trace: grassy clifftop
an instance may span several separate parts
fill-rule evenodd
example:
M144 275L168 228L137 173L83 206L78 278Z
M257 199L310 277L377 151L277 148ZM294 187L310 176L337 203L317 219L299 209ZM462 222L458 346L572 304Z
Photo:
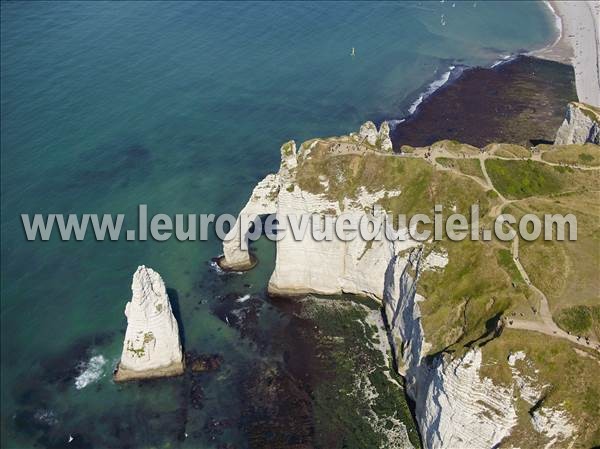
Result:
M496 383L510 386L516 375L539 393L541 399L532 404L522 399L516 390L518 423L507 440L503 442L502 447L520 447L526 449L533 449L546 446L551 440L535 431L530 418L536 409L565 409L570 416L570 423L578 430L571 446L563 442L550 447L595 448L600 442L600 429L597 424L600 416L600 382L597 375L599 367L598 362L593 353L577 348L563 340L550 338L536 333L509 329L504 331L501 337L493 340L483 348L483 365L480 375L494 379ZM508 360L509 355L522 352L526 357L511 366Z
M525 214L575 214L578 221L578 240L573 242L521 241L519 258L532 283L546 295L554 321L565 330L585 336L600 337L600 173L597 168L600 158L600 147L591 144L563 146L540 145L532 151L519 145L493 144L481 149L451 141L442 141L428 147L412 148L402 155L385 154L372 147L349 147L345 138L312 141L302 145L295 180L301 189L341 202L366 192L393 191L395 195L384 195L378 202L387 212L408 214L425 213L432 217L434 204L442 204L444 216L457 212L468 216L471 204L480 204L480 224L489 229L496 214L509 211L518 219ZM516 316L534 323L539 320L540 298L518 269L510 243L496 240L454 242L445 240L425 243L425 254L434 251L447 254L449 262L443 270L433 269L422 273L417 290L427 299L420 304L426 340L431 344L429 353L446 352L458 356L471 347L481 347L484 355L482 374L497 383L515 382L507 359L512 352L523 351L528 357L528 365L520 367L531 375L531 382L544 393L539 407L558 407L567 411L578 430L576 448L600 445L600 435L594 425L600 418L600 381L597 375L600 357L594 350L575 345L571 341L526 330L502 329L502 319ZM518 398L519 424L507 443L527 447L546 445L549 440L543 436L531 436L533 405Z
M569 165L570 154L589 154L599 158L600 148L594 145L572 145L567 148L541 145L533 152L517 145L492 144L482 150L452 141L442 141L401 156L383 153L370 146L361 146L349 137L313 140L302 145L298 158L296 181L300 188L342 204L344 199L355 198L363 192L395 192L377 201L387 212L408 214L423 213L432 216L434 205L442 204L444 217L457 212L469 217L471 204L479 204L481 225L490 229L493 221L492 210L509 212L519 218L526 213L543 214L577 214L580 239L576 242L537 241L522 242L521 259L533 282L548 296L552 310L557 313L564 308L576 305L590 306L599 301L600 281L596 275L600 270L600 196L600 173L590 165ZM423 273L419 288L427 300L422 305L424 327L433 352L444 350L457 351L489 334L500 316L509 312L529 313L540 306L514 264L509 243L494 241L444 241L426 244L427 249L448 253L449 263L445 270ZM568 329L573 320L562 318ZM490 185L483 173L484 167L489 177ZM497 193L507 199L504 204Z

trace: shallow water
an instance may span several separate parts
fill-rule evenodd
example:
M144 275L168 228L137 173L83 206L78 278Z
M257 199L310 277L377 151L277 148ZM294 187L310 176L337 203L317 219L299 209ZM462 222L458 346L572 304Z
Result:
M150 213L236 213L259 178L278 168L280 144L286 140L347 133L368 119L401 118L423 91L453 65L490 65L502 55L538 47L553 40L553 21L544 5L527 2L451 2L363 3L109 3L29 3L2 3L1 18L1 217L2 447L63 447L70 433L76 437L69 447L210 447L230 443L243 447L259 445L250 436L254 423L272 420L244 406L257 365L284 358L281 347L265 347L265 338L286 331L292 319L288 308L269 303L264 293L273 264L274 248L269 242L257 242L261 262L254 271L241 275L218 276L208 262L221 251L218 241L198 242L97 242L90 238L83 242L26 242L19 218L20 213L126 213L133 224L138 203L148 204ZM125 325L124 306L130 295L131 276L139 263L151 266L163 275L185 334L185 348L201 353L222 353L225 362L217 372L138 384L114 385L110 374L119 356ZM237 310L244 329L236 326L231 310ZM249 294L251 299L239 303L234 300Z

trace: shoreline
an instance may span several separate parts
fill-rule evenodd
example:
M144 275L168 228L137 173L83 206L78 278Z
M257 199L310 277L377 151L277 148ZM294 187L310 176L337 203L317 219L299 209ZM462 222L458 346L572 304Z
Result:
M392 128L410 119L416 114L423 102L443 88L455 81L467 70L477 68L493 69L515 60L520 56L528 56L562 63L572 66L575 72L575 80L579 101L600 107L600 4L594 6L594 2L587 0L543 0L544 5L549 9L554 16L558 36L549 44L540 49L510 54L500 54L496 60L489 66L464 66L458 63L450 64L442 74L429 83L421 90L417 90L418 95L408 108L407 113L399 118L386 118ZM575 49L579 47L579 41L583 36L589 40L591 34L592 42L596 42L597 55L595 59L595 65L596 81L598 88L594 90L594 81L589 75L589 66L594 67L594 58L585 58L590 50L586 48L576 58ZM576 26L578 34L571 35L570 30L573 24L569 25L566 33L564 22L568 20L575 23L579 23L582 15L595 23L593 27L580 30ZM589 76L582 76L585 72ZM592 14L595 10L596 15Z
M559 36L554 43L542 49L533 51L527 54L535 57L565 63L573 66L575 73L576 87L579 101L600 107L600 4L588 0L582 1L567 0L563 1L550 0L544 2L557 18L557 25Z
M541 143L548 143L554 141L555 133L548 130L557 129L564 119L566 104L577 99L573 67L568 64L522 54L492 68L476 67L465 69L457 79L447 83L423 101L415 113L398 122L392 128L390 134L395 152L405 145L417 147L430 145L437 141L447 139L482 147L494 142L514 143L528 147Z
M559 34L552 43L540 49L527 52L500 56L491 66L483 68L495 68L516 59L520 54L570 65L574 68L577 94L579 101L595 106L600 108L600 4L589 0L544 0L544 4L551 11L555 18L555 26ZM408 114L399 119L387 119L393 127L409 119L417 112L422 103L439 90L458 78L466 68L457 64L448 66L447 71L427 85L408 109Z

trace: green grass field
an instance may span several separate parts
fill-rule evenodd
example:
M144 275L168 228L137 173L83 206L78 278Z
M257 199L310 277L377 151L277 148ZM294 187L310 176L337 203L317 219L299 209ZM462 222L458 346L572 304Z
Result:
M600 340L600 305L592 306L579 305L561 309L554 315L554 319L561 328L574 334L582 336L594 336Z
M514 262L510 249L499 249L496 254L498 264L508 273L512 281L515 285L523 283L523 279L517 267Z
M600 166L600 147L592 144L586 144L584 145L568 145L552 147L544 145L540 146L540 150L543 150L542 159L545 161L553 163L563 163L573 165L587 166L594 167Z
M498 191L508 198L517 199L525 198L531 196L556 194L562 191L564 184L559 171L555 168L528 160L524 161L517 160L513 161L497 160L485 160L486 169L490 178Z
M464 174L476 177L485 180L483 173L481 169L480 163L478 159L460 159L446 158L440 157L435 160L445 167L453 168Z

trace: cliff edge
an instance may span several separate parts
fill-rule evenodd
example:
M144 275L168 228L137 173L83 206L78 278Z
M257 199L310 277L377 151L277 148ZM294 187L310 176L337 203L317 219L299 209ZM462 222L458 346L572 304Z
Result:
M598 287L597 268L580 266L593 258L598 248L594 215L598 205L600 147L594 144L558 146L539 145L534 152L520 145L495 144L481 149L447 140L423 148L403 147L404 154L392 154L387 147L388 126L377 127L367 122L357 134L308 140L297 149L294 141L282 145L280 170L260 182L244 211L277 213L280 223L287 217L309 214L326 221L327 217L354 217L384 212L396 215L430 214L437 203L445 210L469 216L471 205L478 204L481 227L491 228L496 215L507 209L517 216L546 210L564 214L577 212L582 219L577 242L554 248L551 254L572 269L560 271L548 266L548 242L527 242L518 253L510 242L476 240L417 242L413 240L317 240L311 232L298 241L288 232L276 244L276 264L267 289L271 294L284 295L353 293L380 300L388 326L388 337L398 370L405 378L407 394L414 400L416 421L426 448L546 447L599 444L600 433L593 428L600 415L597 402L588 400L600 394L596 371L600 360L589 342L551 333L551 337L538 332L549 318L539 313L542 289L550 299L551 311L575 304L595 305L592 291ZM251 253L240 248L243 233L224 244L225 259L252 261ZM526 269L532 279L527 282L519 272ZM399 223L391 231L407 234Z
M571 102L568 106L565 119L557 132L554 144L557 145L582 144L586 143L600 144L600 109L594 107L580 102Z

